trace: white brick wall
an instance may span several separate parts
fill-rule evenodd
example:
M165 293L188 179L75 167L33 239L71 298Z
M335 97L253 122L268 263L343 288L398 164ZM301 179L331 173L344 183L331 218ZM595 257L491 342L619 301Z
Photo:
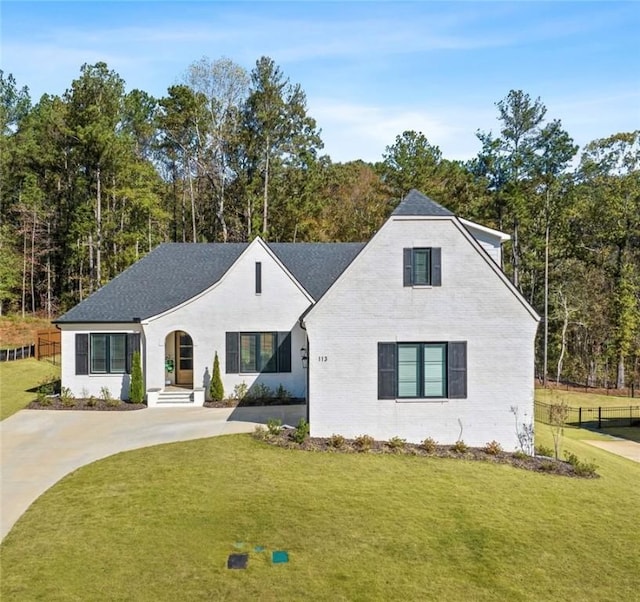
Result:
M129 394L130 374L99 374L75 375L75 333L140 333L139 325L130 323L120 324L105 323L107 324L61 324L61 378L62 386L69 388L75 397L93 396L100 397L103 386L108 389L112 397L117 398L127 399Z
M177 330L185 331L192 337L194 349L194 387L203 387L206 370L211 376L215 352L218 352L225 394L232 394L235 385L245 382L250 387L256 380L275 390L280 383L295 396L304 396L306 373L303 369L299 350L305 343L305 334L299 325L299 317L310 306L310 300L294 281L282 268L262 242L256 239L218 283L202 295L144 324L147 358L147 388L162 388L165 382L164 364L166 355L165 340L168 334ZM233 332L245 331L252 332L291 331L292 373L252 374L225 374L225 335L226 331ZM255 265L258 261L262 263L262 294L255 294Z
M84 389L88 394L98 396L102 386L108 386L114 396L128 395L129 375L75 375L75 332L142 332L141 343L146 388L163 388L167 377L171 380L174 376L165 372L165 359L169 354L176 360L171 336L166 346L167 335L178 330L186 331L193 339L194 371L194 388L203 387L212 374L214 353L218 353L225 394L230 395L237 384L245 383L249 387L258 381L275 390L281 383L293 396L304 397L306 393L306 374L300 358L300 348L306 345L306 336L299 324L299 318L311 303L307 295L286 272L262 242L256 239L220 281L201 295L140 325L128 324L62 325L62 383L79 396ZM291 350L291 373L254 374L225 374L225 335L227 331L267 332L276 331L292 331ZM255 264L259 260L262 264L262 294L255 294Z
M449 218L391 218L305 319L310 343L310 419L312 436L328 436L336 432L351 437L366 433L380 440L398 436L417 443L429 436L442 443L454 443L460 435L468 445L481 445L495 439L507 450L517 446L515 421L509 407L518 405L521 418L531 419L533 412L534 342L537 321L490 265L488 256L477 249L457 222ZM442 400L406 401L377 399L377 342L434 342L467 340L468 398L461 400ZM403 247L442 247L442 287L402 287L402 251Z

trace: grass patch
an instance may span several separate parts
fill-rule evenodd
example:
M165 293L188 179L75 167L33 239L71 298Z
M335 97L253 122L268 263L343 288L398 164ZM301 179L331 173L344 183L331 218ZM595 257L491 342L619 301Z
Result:
M551 389L535 388L535 399L540 402L549 404L565 402L569 407L588 407L592 408L603 407L613 407L640 406L640 397L633 398L610 395L606 395L573 391L564 391L557 389Z
M0 421L22 409L36 398L36 393L28 392L46 380L54 380L60 378L60 367L45 361L40 361L31 358L22 360L7 362L0 362Z
M42 318L35 316L27 316L23 319L21 315L12 315L10 316L0 316L0 348L12 348L32 344L36 342L36 334L38 330L43 330L51 328L51 321L46 318Z
M570 599L599 601L633 599L640 587L640 558L636 552L638 539L637 501L640 497L640 466L584 444L571 428L564 447L586 461L595 461L603 478L594 480L568 479L518 470L505 465L409 456L302 452L269 446L244 434L152 447L114 456L77 470L44 494L25 514L2 544L0 595L3 601L34 599L61 600L202 600L219 599L242 600L531 600ZM248 570L234 571L225 568L229 553L250 553ZM290 562L272 566L269 556L273 550L288 550ZM550 431L542 425L538 430L542 444L549 444Z

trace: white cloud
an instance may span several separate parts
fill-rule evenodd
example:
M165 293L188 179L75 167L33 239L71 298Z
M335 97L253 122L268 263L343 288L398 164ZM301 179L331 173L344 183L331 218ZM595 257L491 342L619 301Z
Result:
M344 102L336 99L320 99L309 101L309 112L317 121L322 130L322 137L325 143L325 151L335 161L340 162L358 159L373 162L381 160L386 147L394 144L396 136L408 130L420 131L426 136L430 143L439 147L445 158L465 160L476 155L480 147L474 132L478 129L490 129L494 125L490 122L494 117L492 107L487 111L479 111L463 107L432 108L428 110L410 106L387 106Z

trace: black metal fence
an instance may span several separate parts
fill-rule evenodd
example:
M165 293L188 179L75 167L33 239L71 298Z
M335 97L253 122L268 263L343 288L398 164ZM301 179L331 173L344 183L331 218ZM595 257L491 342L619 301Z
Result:
M582 428L595 428L599 429L612 427L631 426L640 426L640 404L633 405L612 407L573 407L567 406L567 413L565 424ZM535 420L547 424L552 424L552 405L536 401L534 405Z
M0 349L0 361L13 361L17 360L24 359L35 356L35 345L29 345L11 349Z

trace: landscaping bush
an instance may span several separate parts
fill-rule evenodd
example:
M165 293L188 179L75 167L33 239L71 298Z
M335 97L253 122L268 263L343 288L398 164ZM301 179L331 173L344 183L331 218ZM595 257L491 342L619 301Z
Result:
M328 446L334 449L342 449L345 447L346 441L345 437L341 435L337 434L333 434L328 438L327 443Z
M565 452L565 457L567 462L573 466L576 475L586 477L595 476L597 467L594 463L590 463L581 461L575 454L569 452Z
M62 387L60 394L60 400L63 406L68 407L75 405L75 400L72 393L70 389L66 387Z
M490 455L496 455L500 454L503 450L500 444L494 440L488 443L487 443L484 449L485 452Z
M278 401L283 402L287 402L291 399L291 395L289 391L281 384L280 383L275 393L275 397Z
M465 453L468 451L468 447L466 444L463 440L459 440L450 448L455 452L461 454Z
M142 403L145 395L141 364L140 351L135 351L132 357L131 376L129 398L131 402L138 404Z
M357 450L362 452L369 451L373 446L375 442L374 438L368 435L364 434L359 436L355 438L354 442L354 446Z
M428 436L421 444L422 449L428 453L430 454L435 452L437 448L437 443L433 438L429 437Z
M406 439L401 438L396 436L387 441L386 444L389 449L393 451L401 451L405 449L406 445Z
M232 397L232 399L236 400L239 402L243 400L247 397L248 393L248 387L246 383L242 381L242 383L235 385Z
M297 426L294 430L291 436L292 440L299 444L303 444L310 432L310 427L308 422L303 418L301 418Z
M275 436L279 435L282 429L282 421L279 419L269 419L267 422L267 431L270 436Z
M224 397L224 389L221 376L219 360L218 355L216 350L214 357L213 371L209 389L209 394L212 401L222 401Z

